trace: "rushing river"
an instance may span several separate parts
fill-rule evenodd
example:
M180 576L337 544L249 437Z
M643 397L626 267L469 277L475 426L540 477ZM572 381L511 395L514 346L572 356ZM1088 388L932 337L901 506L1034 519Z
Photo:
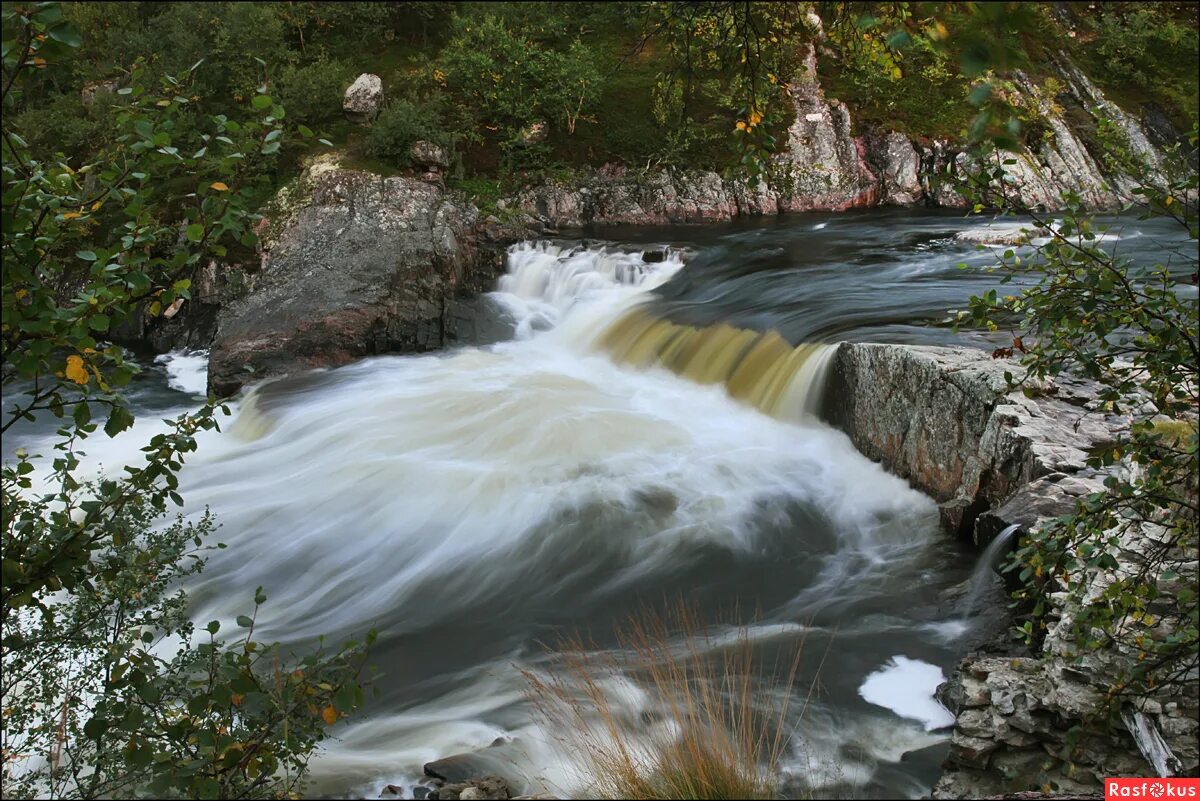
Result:
M510 340L431 355L382 357L265 384L236 402L234 423L207 437L181 477L189 515L211 506L229 549L216 552L192 590L197 619L233 621L263 584L271 599L258 616L258 635L302 647L321 633L338 640L375 628L381 634L370 660L382 673L367 710L335 729L337 738L314 764L312 793L377 797L385 784L412 785L426 761L507 741L496 753L497 771L528 781L527 792L586 793L586 778L528 708L521 669L549 670L554 658L543 647L562 633L583 632L601 648L614 647L613 627L636 611L681 599L698 610L715 636L755 611L749 633L767 662L804 640L796 693L812 698L792 707L790 744L782 766L794 793L919 797L930 789L945 751L949 714L933 700L933 690L961 654L974 624L947 593L970 575L970 558L938 533L934 502L856 453L846 437L813 418L826 350L811 344L845 339L993 346L977 334L955 334L939 321L997 280L981 269L995 258L958 234L988 223L940 213L871 211L699 228L602 230L607 246L584 240L517 245L491 302L495 316L512 327ZM189 408L203 389L203 355L176 353L155 362L130 391L140 422L115 440L89 439L89 462L112 468L132 459L163 416ZM1151 258L1151 244L1186 241L1169 228L1128 221L1109 240L1137 258ZM614 703L632 716L653 712L654 700L629 681L613 680ZM46 453L47 427L19 431L8 444ZM662 261L643 261L643 246L672 244Z

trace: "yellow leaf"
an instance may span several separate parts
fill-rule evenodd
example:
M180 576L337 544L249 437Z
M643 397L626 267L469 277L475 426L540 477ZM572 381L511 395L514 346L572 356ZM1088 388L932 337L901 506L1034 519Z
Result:
M321 714L323 719L327 725L332 725L336 723L338 719L338 714L334 706L332 704L327 706L323 709Z
M64 219L69 220L78 218L83 215L79 212L67 212L63 215Z
M736 130L746 130L746 122L739 120L736 124Z
M15 296L17 300L21 300L28 294L27 290L23 289L16 290Z
M86 385L90 378L89 374L84 367L83 359L80 356L72 355L67 358L65 376L70 380L81 385Z
M244 698L244 694L232 693L231 696L231 703L235 706L240 706L243 702Z
M228 187L225 183L217 181L219 182L213 182L210 186L211 189L218 191L229 191Z

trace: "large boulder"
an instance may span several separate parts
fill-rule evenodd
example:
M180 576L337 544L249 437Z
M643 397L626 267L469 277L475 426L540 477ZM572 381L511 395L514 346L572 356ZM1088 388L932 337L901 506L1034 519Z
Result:
M378 114L382 106L384 97L382 81L379 76L373 74L365 73L359 76L345 92L343 103L343 109L348 119L354 122L365 123L372 121Z
M249 380L306 368L341 365L368 355L386 352L417 352L439 348L462 337L475 341L476 308L467 294L489 289L499 264L476 246L475 227L478 213L474 206L436 185L405 177L382 178L369 173L333 167L306 173L304 190L293 190L290 211L271 210L283 219L265 232L262 262L249 293L221 307L209 367L210 390L221 396L232 394Z
M779 209L785 211L836 210L875 205L878 199L878 180L867 164L865 142L852 136L849 108L839 101L826 99L818 77L815 45L811 41L803 45L803 67L789 85L789 95L795 110L794 121L789 128L785 152L776 157L778 178L774 187L779 195ZM824 34L818 29L813 36L818 39Z

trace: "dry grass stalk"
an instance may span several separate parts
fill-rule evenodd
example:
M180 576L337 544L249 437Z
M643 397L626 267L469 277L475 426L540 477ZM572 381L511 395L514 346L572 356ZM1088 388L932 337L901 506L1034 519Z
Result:
M803 641L797 644L782 678L777 660L773 674L756 676L753 644L745 627L738 627L734 641L713 639L694 613L681 603L665 615L642 612L618 632L619 651L605 653L585 646L578 636L568 639L558 651L556 668L542 674L524 670L532 703L563 745L581 761L591 780L590 792L598 797L633 799L753 799L778 797L777 765L789 742L788 714ZM645 690L659 715L658 725L613 703L612 684L626 676ZM768 699L765 688L776 682L763 679L782 679L783 699Z

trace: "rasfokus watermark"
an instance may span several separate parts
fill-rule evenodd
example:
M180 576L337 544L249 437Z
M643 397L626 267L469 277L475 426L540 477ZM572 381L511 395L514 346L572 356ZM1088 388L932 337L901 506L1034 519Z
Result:
M1106 801L1113 799L1200 799L1200 778L1109 778L1104 781Z

